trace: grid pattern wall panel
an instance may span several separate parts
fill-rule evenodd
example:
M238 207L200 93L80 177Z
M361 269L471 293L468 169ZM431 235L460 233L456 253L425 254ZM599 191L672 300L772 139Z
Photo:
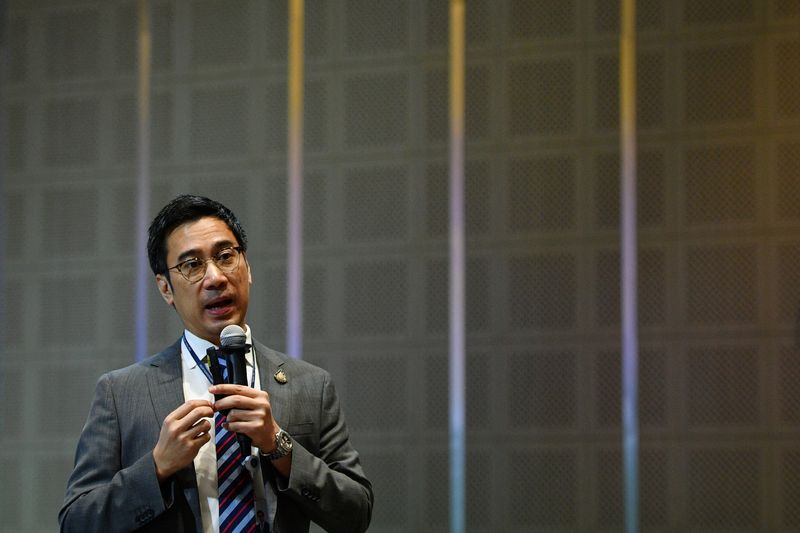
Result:
M467 427L479 431L487 431L497 423L493 413L493 405L497 402L493 401L490 390L498 378L492 362L499 357L497 353L471 353L467 355L466 377L468 389L476 392L467 398ZM446 431L448 424L448 416L447 407L449 391L447 358L443 355L431 355L424 360L425 394L424 405L424 421L426 430Z
M521 450L510 450L508 457L509 482L507 506L509 530L518 531L542 529L570 530L578 527L579 513L579 469L577 449L569 447L560 447L556 449L538 447Z
M741 122L752 121L755 117L756 102L755 95L755 52L753 43L736 43L695 46L685 49L683 55L683 88L685 95L685 122L690 125L701 125L728 122Z
M619 32L620 4L619 0L595 0L588 3L589 17L587 21L587 26L594 33L601 35L615 35ZM642 0L637 3L636 15L637 19L636 30L644 35L664 30L667 17L667 0Z
M75 166L87 166L97 162L99 154L100 101L86 97L81 96L49 99L44 105L44 120L45 128L43 161L48 167L53 168Z
M466 100L470 102L465 111L465 133L467 142L488 140L491 126L491 113L490 82L492 74L490 65L471 65L466 68L465 79ZM425 125L424 131L426 140L437 143L443 143L447 141L448 131L448 73L446 67L442 66L425 72L425 104L423 121Z
M10 529L20 529L22 524L22 507L19 499L7 498L3 498L0 502L0 510L3 514L6 527ZM19 463L17 459L9 457L0 460L0 468L3 473L3 477L6 483L19 488L24 487L23 465Z
M756 188L755 165L756 153L754 145L735 145L691 148L686 150L684 166L685 176L685 199L682 203L685 207L685 221L688 225L711 224L724 224L740 222L754 222L756 217Z
M668 391L674 388L674 381L671 377L667 353L665 349L642 347L639 353L639 424L642 429L667 429L670 418ZM621 359L619 350L604 350L597 353L592 370L592 378L594 382L594 395L592 399L594 424L598 429L607 428L619 429L621 422Z
M685 287L687 304L686 319L689 325L749 324L755 322L757 317L757 264L755 247L751 245L733 245L692 246L688 251L686 260L687 282Z
M687 391L686 406L687 424L692 427L759 427L761 412L760 370L755 347L742 344L732 348L715 346L692 348L688 350L686 367Z
M567 155L556 155L535 159L518 159L510 161L508 167L509 184L508 191L508 212L507 225L509 232L539 232L568 231L575 226L575 214L576 178L575 161Z
M775 148L777 193L775 217L780 220L795 221L800 220L800 182L797 178L800 165L800 141L794 140L781 140Z
M113 44L113 70L121 74L133 75L136 71L137 65L137 25L132 23L137 18L136 5L130 2L125 2L115 8L113 15L113 34L110 38ZM152 67L157 71L166 71L174 66L175 4L165 0L151 1L151 11Z
M574 133L577 120L576 91L577 59L569 56L515 61L508 65L506 81L508 112L507 132L510 137L524 137L565 135Z
M640 147L637 156L637 222L640 229L663 228L666 221L667 204L666 161L667 157L663 149ZM619 154L615 152L602 152L597 154L594 161L595 183L595 210L596 228L601 229L614 230L619 227Z
M778 350L777 369L778 379L776 385L778 392L778 425L794 428L800 427L800 393L795 385L800 377L800 350L794 345L783 345Z
M655 531L773 531L800 527L800 452L791 444L800 437L800 267L800 92L800 8L795 0L638 0L638 162L641 475L643 528ZM466 139L468 531L618 531L622 523L620 428L618 64L618 0L467 1ZM371 532L441 531L447 527L448 127L447 2L437 0L306 1L304 342L307 359L330 369L377 499ZM64 1L8 2L8 43L2 106L6 127L2 187L7 251L2 295L9 313L0 369L2 426L0 512L11 532L50 532L96 377L132 360L136 166L136 2ZM249 322L259 340L282 350L286 331L287 2L280 0L154 0L153 8L152 189L150 215L178 192L215 196L238 212L249 234L253 283ZM178 339L180 320L151 288L148 350L157 351Z
M43 509L59 509L63 501L63 491L57 483L53 483L53 479L67 479L72 469L73 463L71 454L65 454L60 457L51 457L43 456L37 457L36 464L31 466L36 482L31 488L31 492L36 495L36 505ZM43 512L36 515L34 521L35 527L40 530L47 530L51 528L54 521L52 514Z
M669 490L669 476L670 468L669 457L664 449L643 448L641 452L639 465L641 474L640 509L641 525L644 530L663 530L667 528L672 502L668 500ZM604 531L618 531L624 527L623 518L624 514L622 477L620 473L623 467L621 450L615 449L600 449L596 455L597 480L596 529Z
M493 199L498 193L498 182L492 174L489 162L484 159L465 162L465 231L467 236L472 237L487 236L491 229L493 214ZM447 166L445 163L433 162L425 166L426 181L424 194L426 206L425 222L427 237L441 239L447 238L449 224L449 200L448 193L449 187Z
M688 493L687 525L691 528L711 530L716 529L730 530L739 529L757 530L763 524L761 483L764 461L757 448L744 446L739 448L717 447L705 447L690 450L687 455Z
M796 529L800 527L800 450L790 448L779 451L779 466L781 474L779 488L779 517L778 524L782 527L788 529Z
M190 48L191 52L190 63L193 67L233 66L247 63L249 59L249 52L251 41L248 31L249 8L252 3L246 0L195 0L190 7L189 31L191 32Z
M48 79L54 81L74 78L89 77L98 73L100 61L100 12L96 9L78 9L63 10L55 10L45 15L44 19L45 49L45 74Z
M566 352L554 352L550 353L511 353L508 364L507 390L508 420L513 428L574 428L577 418L577 385L578 375L577 354ZM527 396L531 401L520 402L519 399Z
M638 295L639 324L643 327L663 325L666 317L666 260L664 251L640 247L637 267L639 272ZM596 260L596 273L594 288L596 292L595 313L595 322L600 328L612 326L618 329L621 321L620 292L620 254L618 250L598 252Z
M637 67L637 125L643 132L665 127L665 71L666 63L664 50L638 50ZM615 132L619 126L619 63L617 51L615 50L609 54L599 55L594 60L593 71L596 87L594 97L594 127L599 132Z
M404 72L391 71L379 72L355 73L348 76L344 83L344 144L347 149L405 147L408 139L409 107L408 103L409 85L408 75Z
M511 257L508 262L509 279L508 294L508 309L510 316L510 327L521 330L569 330L576 325L576 256L570 252L544 255Z
M774 67L776 75L775 86L776 99L775 108L776 118L783 119L796 119L800 114L800 97L791 88L796 86L800 80L796 71L792 66L797 64L800 59L800 39L780 39L774 45L775 62Z
M465 285L468 289L466 308L466 328L472 333L486 332L491 330L491 311L489 298L491 285L489 259L482 258L468 258L465 267ZM425 330L432 334L445 334L447 330L449 321L448 308L449 265L446 259L433 259L426 264L425 275Z

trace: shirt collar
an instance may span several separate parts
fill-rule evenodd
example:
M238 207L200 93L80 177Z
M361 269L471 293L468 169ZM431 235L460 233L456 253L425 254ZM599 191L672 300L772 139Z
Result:
M206 356L206 352L209 347L214 346L212 343L195 335L190 331L185 329L184 334L189 344L192 348L197 356L202 361ZM190 369L196 368L197 364L194 359L182 343L182 356ZM253 352L252 348L245 355L247 365L253 367ZM251 329L245 324L246 343L252 345Z

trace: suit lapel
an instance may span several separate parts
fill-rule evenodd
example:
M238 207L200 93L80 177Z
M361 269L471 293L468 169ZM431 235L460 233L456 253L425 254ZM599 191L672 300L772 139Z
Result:
M288 403L290 383L281 384L277 382L274 376L284 366L284 361L277 356L272 350L254 340L254 344L256 352L261 389L268 392L273 416L280 425L283 415L288 415Z
M150 361L151 366L159 369L148 374L148 384L151 399L159 426L163 423L166 416L184 402L179 341L162 352Z
M153 358L150 362L153 371L148 373L148 384L150 395L158 425L161 426L166 416L185 402L183 388L180 340ZM198 531L200 531L202 523L194 464L192 463L176 474L178 485L183 488L184 496L192 511Z

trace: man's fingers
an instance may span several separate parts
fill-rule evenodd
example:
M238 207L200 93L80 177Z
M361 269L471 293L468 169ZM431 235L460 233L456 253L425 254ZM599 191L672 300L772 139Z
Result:
M181 417L170 419L170 415L165 420L165 424L170 431L174 433L182 433L194 426L200 420L204 418L210 418L214 416L213 408L211 407L209 402L204 402L190 410ZM178 411L177 409L173 414Z
M221 411L230 409L253 410L265 405L259 399L250 397L237 395L230 396L227 396L218 400L214 404L214 411Z
M167 416L165 420L175 420L183 418L194 409L199 407L206 406L211 407L211 403L205 400L189 400L181 405L173 411Z
M212 394L224 396L218 400L214 404L215 411L234 409L240 409L251 410L269 406L269 396L267 392L240 385L223 384L211 386L209 390Z
M191 440L202 440L207 441L210 437L210 432L212 425L210 421L204 418L189 428L184 434L185 437Z
M235 420L237 421L226 422L224 423L226 429L231 432L249 434L261 429L264 425L261 421L255 420Z
M243 385L229 384L220 384L216 385L209 386L209 392L218 395L237 395L255 398L261 395L266 395L266 392Z
M263 413L259 411L246 409L231 409L224 421L229 423L234 422L261 420L263 419Z

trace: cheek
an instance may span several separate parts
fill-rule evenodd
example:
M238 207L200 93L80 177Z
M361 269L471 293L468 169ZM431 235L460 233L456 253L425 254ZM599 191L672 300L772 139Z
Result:
M177 310L178 310L184 315L196 314L200 312L199 305L188 295L177 291L174 295L174 304Z

